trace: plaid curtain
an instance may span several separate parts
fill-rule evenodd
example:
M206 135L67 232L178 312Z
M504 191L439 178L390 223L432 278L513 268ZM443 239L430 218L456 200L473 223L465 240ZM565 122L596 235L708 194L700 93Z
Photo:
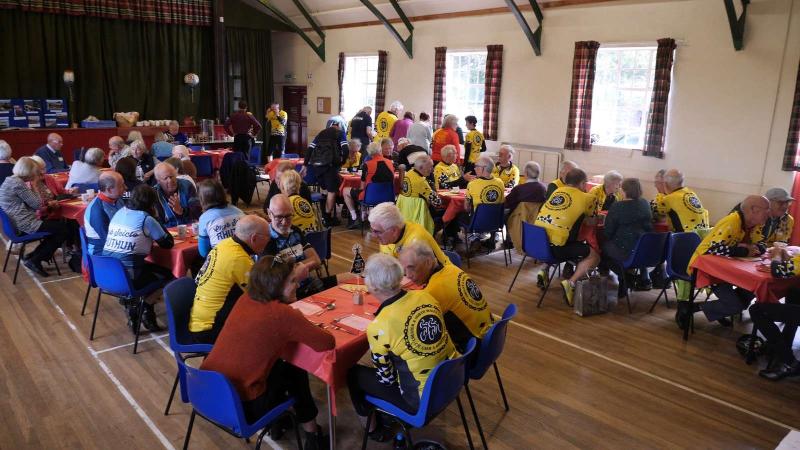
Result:
M338 78L339 100L339 111L340 113L344 111L344 102L343 83L345 68L345 54L341 51L339 55L338 74Z
M642 155L660 158L664 159L664 145L666 132L668 99L671 85L671 75L676 45L673 38L658 39L658 45L656 57L655 75L652 95Z
M443 110L446 99L446 57L447 47L435 47L435 54L434 90L433 95L433 109L432 125L435 130L441 125Z
M386 89L387 58L387 51L379 51L378 54L377 81L375 99L375 117L384 110L385 105Z
M212 0L55 0L0 0L0 8L11 9L19 9L30 12L84 16L152 22L201 26L209 26L212 22Z
M787 171L800 171L800 152L798 152L798 144L800 144L800 69L799 67L797 77L792 110L786 146L782 166L782 170ZM800 204L800 202L795 202L796 204Z
M575 49L572 76L572 82L568 123L564 148L587 151L591 151L591 141L590 137L593 87L595 74L596 55L600 44L595 41L581 41L575 43Z
M500 94L502 77L503 45L488 45L487 52L485 75L484 110L483 123L483 132L485 139L492 140L497 140L498 116Z

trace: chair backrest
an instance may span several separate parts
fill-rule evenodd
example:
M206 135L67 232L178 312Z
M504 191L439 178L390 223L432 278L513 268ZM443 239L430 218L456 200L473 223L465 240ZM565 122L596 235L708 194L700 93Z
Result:
M212 160L211 156L207 155L191 155L190 158L192 162L195 166L197 170L197 176L209 177L213 175L213 169Z
M687 280L690 278L687 272L688 265L692 255L700 244L702 240L699 235L693 232L680 232L671 234L668 240L666 259L666 272L669 277Z
M394 182L384 182L382 183L372 182L366 185L363 203L369 206L375 206L381 203L388 202L394 203L395 199L394 188Z
M545 229L527 222L523 222L522 237L523 250L526 255L540 261L547 263L553 263L557 262L551 251L548 237Z
M181 359L176 357L177 364L185 376L188 398L195 410L204 417L218 425L230 430L241 436L243 431L247 424L239 395L226 377L222 373L194 368L185 364Z
M329 227L319 231L312 231L306 232L305 237L308 242L314 249L320 258L324 260L327 260L331 258L331 228Z
M120 260L114 257L97 255L90 255L92 262L95 278L96 285L106 293L124 296L132 296L134 290L128 277L125 269Z
M261 147L256 145L255 145L250 148L249 161L251 164L256 165L262 165L261 158Z
M80 193L85 193L87 190L91 189L98 193L99 189L99 184L97 183L75 183L71 186L74 188L77 188Z
M84 227L80 227L79 231L82 253L82 263L86 268L89 278L89 282L91 287L97 287L94 275L92 260L90 257L88 249L88 241Z
M492 232L500 230L504 227L503 216L503 204L479 204L474 212L468 231L476 233L483 233Z
M466 380L466 364L469 356L474 350L476 346L476 338L470 338L465 351L460 357L440 362L431 372L426 382L420 401L420 405L417 416L425 415L425 424L435 417L449 405L459 394Z
M299 154L295 153L285 153L282 155L282 159L299 159Z
M453 251L445 250L443 250L444 254L448 257L451 263L460 268L462 267L462 260L459 254Z
M203 149L203 146L199 144L190 144L186 146L193 151L199 151Z
M493 324L484 336L482 340L478 357L468 371L469 378L474 379L480 379L499 357L503 351L507 333L508 323L517 314L517 306L512 303L507 306L501 319Z
M649 232L641 234L631 254L623 264L626 269L631 268L639 268L654 267L660 265L665 259L665 255L666 243L670 233L658 232Z
M9 216L0 207L0 221L2 221L2 232L8 239L13 240L19 237L16 230L14 225Z
M169 283L163 290L164 301L166 309L169 332L170 348L175 352L183 353L196 352L210 352L212 346L209 344L194 344L189 333L189 327L190 315L196 291L196 286L193 279L187 277L183 277Z
M85 148L83 147L79 147L72 150L73 161L83 161L83 159Z

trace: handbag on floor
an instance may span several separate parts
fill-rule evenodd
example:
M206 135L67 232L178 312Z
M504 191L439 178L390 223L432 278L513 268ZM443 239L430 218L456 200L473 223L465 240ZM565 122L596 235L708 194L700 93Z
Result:
M591 273L586 279L579 280L575 285L574 298L574 310L577 315L584 317L606 313L609 307L609 291L608 287L609 281L609 277L595 273Z

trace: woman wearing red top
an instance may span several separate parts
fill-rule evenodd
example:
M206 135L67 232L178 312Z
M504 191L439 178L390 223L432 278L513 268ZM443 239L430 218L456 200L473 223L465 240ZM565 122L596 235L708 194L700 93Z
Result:
M264 256L251 269L247 293L240 297L230 314L209 356L201 365L201 369L220 372L228 378L241 397L246 418L251 423L287 398L287 394L295 398L294 410L305 434L304 450L328 448L328 437L323 435L315 419L318 413L309 385L308 373L278 358L286 344L294 342L306 344L317 352L335 348L335 341L332 335L309 322L301 313L288 305L296 300L298 281L308 277L302 265L295 267L294 262L285 262L278 257Z
M453 145L456 149L456 162L460 161L461 157L461 150L459 138L456 129L458 125L458 119L456 116L447 114L443 120L442 127L434 132L431 140L432 150L431 157L436 162L441 161L441 149L447 145Z

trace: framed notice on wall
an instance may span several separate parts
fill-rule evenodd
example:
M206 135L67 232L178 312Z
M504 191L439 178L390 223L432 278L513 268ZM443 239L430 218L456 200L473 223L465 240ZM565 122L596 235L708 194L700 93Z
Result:
M327 114L331 114L331 97L317 97L317 113Z

